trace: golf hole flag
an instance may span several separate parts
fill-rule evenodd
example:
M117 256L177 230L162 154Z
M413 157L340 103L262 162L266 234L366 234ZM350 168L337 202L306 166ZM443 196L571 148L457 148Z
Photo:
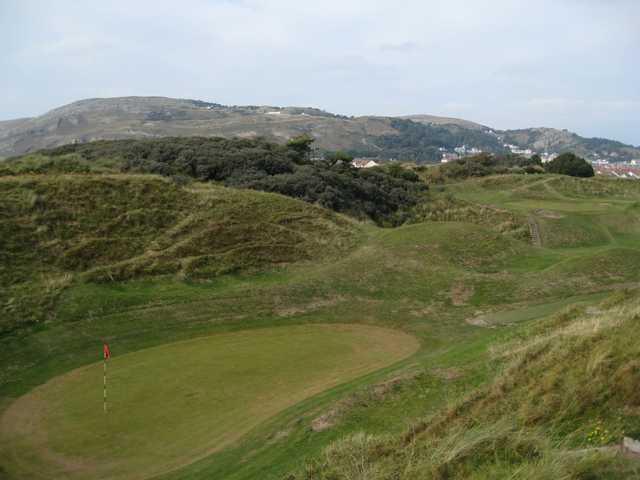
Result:
M109 360L111 356L109 347L107 343L103 343L103 359L104 357L103 364L103 409L104 413L107 413L107 360Z

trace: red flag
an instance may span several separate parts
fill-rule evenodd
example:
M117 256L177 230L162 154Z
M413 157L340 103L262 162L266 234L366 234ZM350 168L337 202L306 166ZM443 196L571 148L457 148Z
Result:
M106 360L110 359L111 355L110 350L108 344L104 343L103 347L103 351L104 359Z

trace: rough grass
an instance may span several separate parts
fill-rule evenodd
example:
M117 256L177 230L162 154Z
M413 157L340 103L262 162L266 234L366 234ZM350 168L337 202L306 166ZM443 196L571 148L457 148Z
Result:
M623 435L637 435L640 430L640 366L638 362L640 347L635 340L640 332L640 301L636 293L608 300L598 307L569 309L547 321L534 325L495 352L500 372L490 384L473 392L434 416L414 425L402 437L374 436L359 433L336 442L325 450L324 454L295 478L322 479L419 479L558 478L575 479L636 478L640 473L640 464L635 460L626 460L614 449L599 448L620 443Z
M431 195L430 199L414 208L411 223L421 223L426 221L447 222L463 222L489 226L501 233L520 239L527 239L529 234L526 220L523 216L507 210L475 203L462 201L452 196L435 194Z
M225 273L254 271L306 260L331 258L355 246L358 236L355 225L341 216L313 206L277 195L229 189L210 185L195 185L188 189L182 189L158 177L127 175L64 175L0 177L0 279L0 285L8 291L0 300L5 317L0 324L0 331L15 328L18 324L46 320L58 293L72 277L89 281L120 281L147 276L172 274L187 279L216 276ZM44 290L49 293L38 297L39 306L31 297L33 292Z

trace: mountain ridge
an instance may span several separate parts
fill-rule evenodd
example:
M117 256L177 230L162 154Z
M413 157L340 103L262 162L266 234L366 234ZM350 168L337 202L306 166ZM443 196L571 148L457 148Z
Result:
M315 107L252 105L227 105L199 100L151 96L132 96L84 99L58 107L36 117L0 121L0 157L10 157L70 143L82 143L94 140L178 136L264 137L281 142L304 133L312 135L319 150L346 150L356 155L421 162L439 162L442 153L463 145L495 153L509 152L507 144L537 152L558 153L569 150L593 160L602 159L621 161L640 158L640 148L610 139L585 138L569 131L543 127L509 130L501 130L463 119L422 114L399 116L348 116L335 114Z

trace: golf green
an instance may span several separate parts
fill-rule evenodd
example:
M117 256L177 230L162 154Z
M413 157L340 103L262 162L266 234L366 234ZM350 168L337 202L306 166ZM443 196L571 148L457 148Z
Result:
M363 325L303 325L260 329L222 334L169 344L119 356L117 344L111 346L113 356L108 365L108 413L103 413L103 363L99 362L55 378L15 401L6 411L0 423L0 462L12 478L135 479L147 478L178 468L223 448L266 419L308 397L403 359L415 352L419 345L414 337L398 331ZM101 344L96 343L96 355L101 354Z

